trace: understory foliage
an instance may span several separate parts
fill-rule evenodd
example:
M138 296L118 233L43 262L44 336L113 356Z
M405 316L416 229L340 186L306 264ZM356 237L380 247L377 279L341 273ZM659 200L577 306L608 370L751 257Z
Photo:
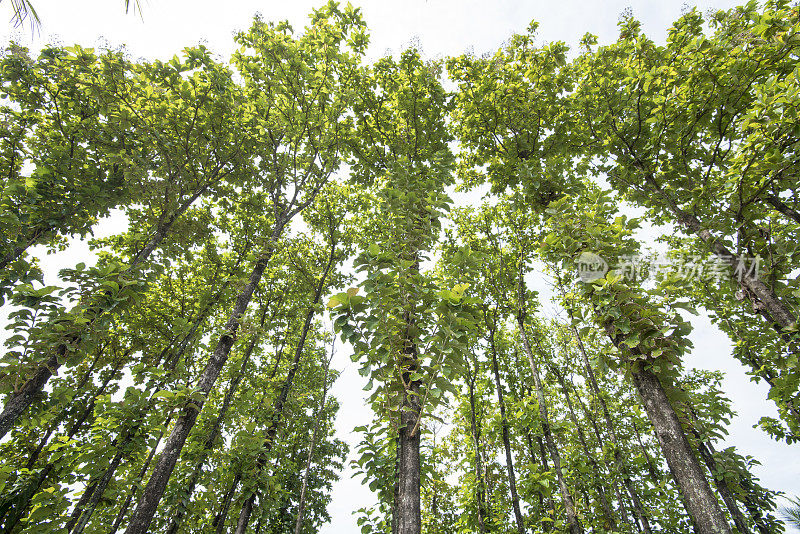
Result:
M687 9L661 45L645 36L637 19L622 15L616 42L601 45L587 34L577 48L537 41L535 21L492 54L428 61L414 48L367 63L369 37L360 10L331 2L314 11L303 30L257 18L234 38L239 48L227 62L198 45L167 61L132 60L122 52L52 46L35 53L12 42L0 54L0 300L6 330L0 360L0 533L311 533L330 520L329 505L346 462L374 494L374 502L351 502L363 534L582 532L783 533L784 495L761 485L753 470L760 463L726 438L734 414L722 371L705 369L691 342L695 314L709 317L718 350L739 361L776 409L756 426L789 446L800 440L800 313L798 172L800 144L800 11L787 0L770 0L709 14ZM350 356L374 418L358 422L353 450L333 431L340 404L331 390Z

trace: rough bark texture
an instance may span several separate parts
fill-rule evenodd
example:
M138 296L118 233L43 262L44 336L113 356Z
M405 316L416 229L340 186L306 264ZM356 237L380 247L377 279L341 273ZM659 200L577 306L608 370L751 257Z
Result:
M685 436L679 420L657 376L646 368L632 369L631 375L635 386L654 428L668 465L684 497L684 503L700 534L732 534L732 531Z
M203 396L201 400L187 403L176 423L153 470L151 477L139 501L126 530L126 534L146 534L176 463L184 444L197 418L207 396L226 363L242 318L249 304L272 254L269 250L256 263L247 283L238 295L225 329L198 382L196 388ZM272 236L273 244L280 234L280 227L276 226Z
M195 465L187 483L183 498L186 506L200 478L202 468L218 437L221 433L223 424L233 398L244 376L252 354L260 340L260 334L255 334L243 353L241 367L231 380L216 418L212 424L211 429L204 443L200 458ZM166 530L167 534L176 534L181 526L184 516L185 508L180 508L172 517ZM264 328L268 306L263 306L259 327Z

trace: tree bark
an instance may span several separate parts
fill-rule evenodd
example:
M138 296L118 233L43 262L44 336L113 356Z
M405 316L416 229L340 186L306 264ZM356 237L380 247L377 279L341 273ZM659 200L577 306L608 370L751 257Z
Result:
M751 532L743 515L737 504L735 499L726 481L723 476L717 474L717 465L713 455L697 430L693 428L691 430L697 441L697 446L700 456L705 464L721 498L726 506L740 534L748 534Z
M468 365L467 368L467 379L469 392L470 410L470 419L472 439L474 447L476 478L476 492L477 520L480 534L485 534L487 531L486 518L487 520L486 492L484 478L484 471L480 443L480 426L477 421L477 412L475 404L475 382L477 375L477 360L475 363L476 369L474 374L470 372Z
M310 444L301 485L301 490L298 505L295 525L294 534L301 534L303 520L303 516L305 509L306 496L308 480L312 462L313 455L317 440L322 427L322 420L326 403L328 390L328 378L330 366L334 353L333 345L331 348L331 355L326 364L323 381L323 392L319 407L315 419L315 424Z
M525 329L525 315L523 310L516 315L520 334L534 380L539 408L540 421L546 444L556 473L557 481L564 505L567 522L571 534L582 534L584 531L575 511L574 499L567 486L561 465L561 458L552 435L550 427L548 411L538 366L532 352Z
M312 324L313 319L317 312L316 307L327 285L327 281L336 259L336 250L337 242L332 234L328 259L325 269L321 275L314 292L312 301L306 314L300 337L296 347L293 361L275 404L271 422L265 433L265 442L257 461L257 466L259 473L266 464L268 455L271 450L283 416L283 409L293 386L293 382L301 360L305 343ZM241 511L237 525L236 534L242 534L246 531L256 495L254 490L245 501Z
M223 497L223 505L220 511L215 516L214 520L212 521L212 525L215 529L215 534L222 534L225 529L225 525L232 500L236 490L241 480L241 473L236 473L229 489Z
M784 215L791 220L800 225L800 213L787 205L778 197L775 195L770 195L765 198L766 202L774 208L779 212Z
M577 342L587 380L596 399L602 410L607 432L611 438L614 451L615 464L622 478L623 484L631 500L633 511L642 531L646 534L650 534L649 514L644 509L632 481L628 467L622 456L622 448L612 419L606 403L601 393L598 383L579 333L573 325L572 330Z
M509 487L517 530L519 534L525 534L526 531L520 507L520 503L517 488L510 443L509 434L509 427L506 414L506 410L497 359L495 339L495 332L493 328L489 327L489 340L491 352L492 366L499 407L501 418L501 426L507 469L509 480Z
M673 215L679 224L700 238L709 248L711 252L734 269L739 265L736 256L718 239L708 230L696 216L681 209L673 197L666 192L658 183L652 173L645 172L645 181L650 186L646 190L660 199L664 205ZM754 302L758 306L762 306L779 328L780 333L786 332L797 320L792 311L776 294L773 290L757 277L746 274L742 276L733 277L736 282Z
M151 477L139 501L126 530L126 534L145 534L149 531L150 525L181 451L210 391L226 363L242 318L252 298L254 292L272 255L272 248L269 248L256 262L247 283L237 297L224 331L199 380L196 389L203 395L201 399L187 403L176 423L153 470ZM270 246L273 247L282 230L284 221L277 220L270 241Z
M604 474L594 454L589 448L587 440L582 428L573 408L571 397L565 379L561 373L557 368L555 364L549 367L559 383L565 398L570 418L576 429L581 446L593 470L592 484L597 492L607 523L606 529L616 530L616 520L607 497L602 482L597 478Z
M633 381L655 430L669 467L684 497L685 506L701 534L733 534L731 529L686 438L678 418L658 378L652 371L640 367L631 370Z
M184 498L187 505L199 480L202 468L222 429L223 423L233 398L245 374L251 356L260 339L260 334L255 334L242 355L242 366L236 375L231 379L218 414L214 421L210 432L203 446L201 457L196 464L189 478ZM185 510L181 508L174 513L167 529L167 534L176 534L183 520ZM263 328L268 307L264 305L260 326Z

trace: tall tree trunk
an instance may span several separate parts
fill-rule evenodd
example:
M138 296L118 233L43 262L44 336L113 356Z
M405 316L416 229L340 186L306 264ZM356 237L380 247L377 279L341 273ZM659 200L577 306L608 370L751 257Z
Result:
M631 422L639 445L645 459L649 475L654 485L658 488L661 478L644 444L640 434L636 420L632 416Z
M602 435L592 412L586 405L571 379L566 378L566 380L575 394L575 398L580 406L585 418L589 420L594 435L601 450L605 450L605 441ZM613 487L615 493L619 504L619 512L622 519L623 523L633 525L639 533L642 531L640 524L636 519L630 520L628 515L625 497L618 486L616 478L612 478L609 482Z
M139 412L139 422L130 428L117 441L117 450L108 467L99 480L91 484L91 495L85 507L80 509L76 508L73 512L73 516L67 524L67 528L71 534L81 534L88 523L103 495L108 485L113 479L116 469L120 466L126 448L137 436L147 414L155 404L156 398L153 395ZM177 348L171 354L167 352L175 340L169 342L159 358L159 363L163 362L163 368L167 375L147 389L157 392L161 390L172 377L174 370L188 348L202 322L206 319L216 299L212 298L199 314L189 331L182 339ZM158 436L156 446L152 449L143 469L142 477L144 476L158 444L164 436L164 430ZM136 487L134 487L120 512L125 513ZM216 294L217 298L223 293L228 284L226 283ZM165 428L169 427L172 417L171 413L165 424ZM118 528L118 523L114 529Z
M86 331L98 320L105 315L104 307L90 306L85 312L90 316L88 324L77 333L70 334L66 340L58 345L52 355L34 373L25 383L22 388L9 397L0 416L0 439L11 429L18 419L42 393L46 384L64 362L70 349L80 345L83 338L82 332ZM183 203L165 222L158 227L155 233L148 243L129 263L126 272L130 273L142 263L146 261L159 244L163 241L173 224L190 206L208 186L208 184Z
M137 489L144 478L155 455L159 445L166 431L162 430L157 437L156 441L138 474L135 484L133 484L110 529L109 534L115 534L123 522Z
M176 423L153 470L151 477L133 513L125 534L145 534L149 531L150 525L184 444L204 404L204 400L212 389L228 358L243 316L252 298L254 292L273 253L273 249L286 221L276 219L276 225L270 238L269 249L262 254L255 264L248 281L238 296L222 334L197 383L196 390L202 394L203 399L187 403Z
M214 421L210 432L203 446L200 459L196 463L187 483L183 498L186 507L201 476L202 468L218 437L221 433L223 424L233 398L244 376L253 351L260 341L261 337L260 332L253 335L242 356L242 365L237 374L231 379L218 414ZM185 509L180 507L173 515L167 530L167 534L176 534L183 520ZM263 330L269 305L263 305L259 327ZM274 315L281 307L276 306Z
M547 406L538 365L531 349L525 329L525 312L520 310L517 314L518 328L528 360L533 377L539 406L539 414L546 445L555 469L557 481L564 505L567 523L571 534L580 534L584 532L583 528L577 516L573 497L565 481L561 464L561 458L551 431Z
M56 476L62 472L63 468L55 469L55 463L49 462L39 473L37 477L28 483L11 502L16 506L3 507L0 511L0 522L7 517L4 532L10 532L24 516L31 503L32 498L55 470ZM66 435L67 439L72 439L80 430L94 412L95 400L104 393L109 383L122 365L122 360L112 371L102 384L96 388L87 405L79 417L71 425ZM29 461L32 467L31 460L36 461L32 456Z
M719 494L727 508L740 534L748 534L751 532L743 515L737 504L735 499L727 482L722 474L718 474L717 463L708 447L697 430L693 427L691 430L697 441L697 446L699 454L706 466Z
M519 534L525 534L526 531L520 507L520 503L517 488L510 443L509 434L509 427L506 414L506 410L497 359L495 339L495 332L493 328L489 326L489 338L492 362L492 367L501 418L501 426L507 469L509 480L509 487L517 530Z
M779 212L796 223L800 225L800 213L787 205L776 195L770 195L765 198L765 201Z
M108 485L113 479L116 470L121 463L126 451L126 446L131 442L138 432L141 422L131 427L122 437L118 446L117 451L102 476L94 483L87 488L86 493L91 492L90 498L86 502L84 507L79 510L76 506L77 516L74 517L74 526L70 527L70 522L67 527L71 534L82 534L102 498ZM163 430L159 435L156 442L151 450L151 454L154 454L164 434ZM171 420L171 416L165 425L166 428ZM145 464L149 464L150 454Z
M616 520L605 492L602 481L598 479L604 474L594 454L589 448L587 440L580 423L575 413L569 391L565 379L554 363L550 368L559 383L565 398L570 418L576 429L581 446L593 470L592 483L599 498L607 523L606 529L616 530Z
M480 442L480 425L477 420L477 412L475 402L475 381L477 378L477 360L475 363L475 372L471 373L468 365L467 368L467 378L469 394L470 410L470 420L472 439L474 447L476 478L476 492L477 520L480 534L485 534L487 531L487 518L486 495L484 472Z
M293 386L293 382L300 364L306 340L312 324L313 319L317 312L316 308L327 285L328 278L336 260L336 249L337 243L332 231L329 257L315 289L312 301L306 314L300 337L296 346L293 361L274 406L272 417L270 424L265 433L264 445L257 460L257 468L259 472L264 468L282 420L284 407ZM237 525L236 534L244 534L247 528L257 492L252 491L243 505Z
M227 515L231 505L234 494L241 480L241 474L237 472L228 491L227 490L222 500L223 505L219 512L215 516L214 520L212 521L212 525L215 529L215 534L222 534L225 529L225 524L227 519Z
M631 500L634 515L639 523L644 534L650 534L649 514L646 513L633 484L628 466L622 456L622 447L617 432L606 403L603 397L580 335L576 328L572 325L572 331L576 339L586 377L593 394L602 410L607 432L611 438L614 451L615 464L621 476L625 488Z
M331 355L327 361L324 374L323 383L323 392L319 407L315 419L315 424L310 444L303 475L295 525L294 534L300 534L302 529L303 521L303 515L305 510L306 496L309 475L312 463L313 455L317 440L322 427L322 420L326 404L328 389L328 379L330 366L334 353L334 348L332 344L331 351Z
M677 416L658 378L652 371L640 367L631 370L633 381L655 430L669 467L684 497L685 506L701 534L732 534L732 531L703 473L702 469L687 440Z

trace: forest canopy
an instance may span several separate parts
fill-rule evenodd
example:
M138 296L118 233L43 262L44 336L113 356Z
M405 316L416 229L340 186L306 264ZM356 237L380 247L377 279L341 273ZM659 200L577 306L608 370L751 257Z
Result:
M575 49L562 42L540 42L534 21L489 54L430 59L413 47L368 62L369 30L359 9L331 1L312 12L304 28L259 17L235 36L236 51L224 61L203 45L186 48L168 61L132 59L123 51L52 45L35 52L13 41L0 51L0 301L6 330L0 360L0 533L312 533L330 521L329 503L347 461L373 493L374 502L353 503L361 533L779 533L796 524L800 509L782 510L782 488L765 488L752 470L760 461L725 440L734 413L722 372L688 366L695 315L710 318L727 358L740 363L776 409L759 420L760 431L790 446L800 441L800 196L800 7L786 0L769 0L706 14L688 8L659 44L627 13L620 17L618 39L608 44L587 33ZM353 429L360 441L353 451L333 430L341 404L330 391L342 371L334 366L336 351L347 353L365 381L364 397L373 415ZM93 255L56 273L47 273L41 258L77 244L86 243ZM118 232L105 232L109 220L123 221Z

